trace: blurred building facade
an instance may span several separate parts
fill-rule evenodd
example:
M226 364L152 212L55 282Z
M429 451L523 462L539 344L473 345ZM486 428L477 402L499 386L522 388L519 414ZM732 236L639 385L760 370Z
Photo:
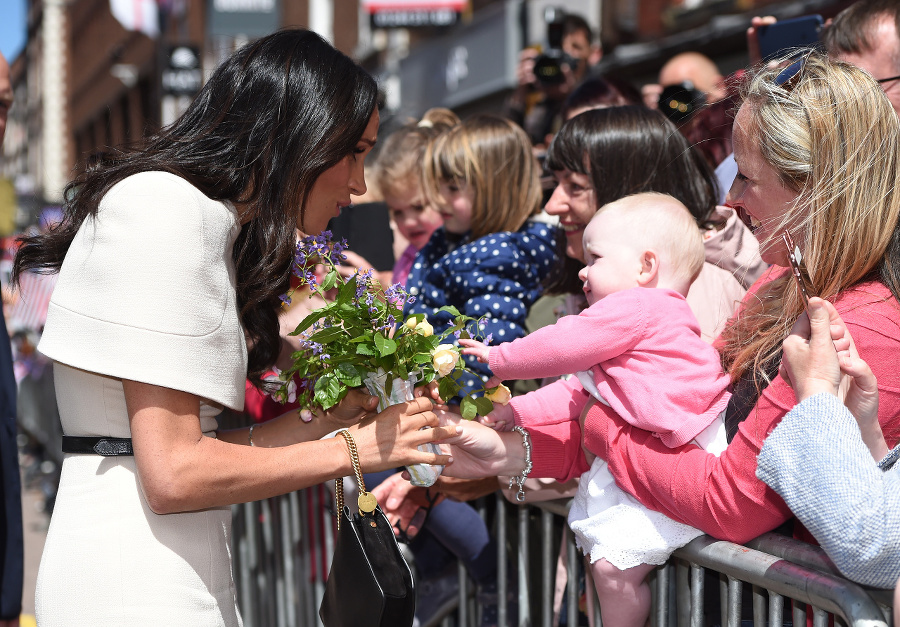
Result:
M34 213L31 204L61 203L65 185L79 166L93 155L139 139L177 117L218 63L235 49L253 38L286 26L311 27L348 54L355 54L359 39L358 0L123 0L28 0L27 39L23 52L11 63L15 97L0 166L0 175L14 181L25 214L19 220L27 224Z
M815 12L830 18L852 0L471 0L453 25L387 29L375 27L359 0L122 0L29 0L27 45L21 55L12 61L16 103L12 108L0 174L15 180L20 194L30 194L46 202L60 203L64 186L79 164L96 152L135 140L173 120L220 61L242 43L283 26L303 26L317 31L376 75L387 92L386 120L404 121L434 106L448 106L464 116L479 111L499 111L507 94L516 86L515 71L520 50L527 45L546 45L545 7L556 7L582 15L599 35L605 54L597 70L639 84L653 81L660 66L676 53L695 49L712 57L726 73L747 63L744 33L753 15L773 14L782 19ZM417 0L396 0L395 5Z

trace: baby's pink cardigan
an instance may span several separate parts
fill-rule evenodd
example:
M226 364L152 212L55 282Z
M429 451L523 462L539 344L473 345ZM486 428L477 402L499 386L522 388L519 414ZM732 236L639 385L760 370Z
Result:
M730 378L723 372L718 352L702 339L697 321L682 295L670 289L636 287L607 296L577 315L563 317L556 324L539 329L520 339L494 347L490 354L490 369L503 380L550 377L590 370L601 394L615 412L630 424L658 435L667 447L678 447L690 441L714 421L728 404ZM577 382L559 381L511 401L516 424L529 425L555 423L578 419L589 397Z

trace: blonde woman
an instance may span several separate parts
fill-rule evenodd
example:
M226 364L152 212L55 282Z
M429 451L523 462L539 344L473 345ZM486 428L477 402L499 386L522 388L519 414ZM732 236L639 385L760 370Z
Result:
M693 445L670 449L651 434L631 426L603 405L595 404L585 412L586 448L606 460L618 484L647 506L721 539L743 542L778 526L793 516L783 500L755 476L757 455L767 435L797 402L792 389L778 373L781 344L805 307L798 288L788 273L788 252L780 237L787 228L802 249L811 277L811 292L832 302L855 340L860 356L868 362L877 377L880 397L879 420L890 447L900 438L900 370L896 367L900 346L900 232L897 228L900 194L897 188L900 123L879 85L864 71L813 53L786 68L763 69L745 86L745 99L734 124L735 152L740 174L730 193L730 202L750 213L762 244L762 258L774 266L747 294L738 313L719 340L719 348L736 388L725 418L733 439L719 459ZM470 476L488 472L518 473L526 466L520 434L498 434L465 424L446 474ZM533 475L565 479L586 469L577 421L531 430ZM804 529L794 535L810 540Z

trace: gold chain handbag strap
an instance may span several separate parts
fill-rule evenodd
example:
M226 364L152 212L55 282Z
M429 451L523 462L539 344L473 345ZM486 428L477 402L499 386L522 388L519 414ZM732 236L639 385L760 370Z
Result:
M342 429L337 432L346 440L355 476L359 487L358 506L360 515L370 515L374 512L378 505L376 498L371 493L366 491L359 460L358 450L354 439L347 429ZM344 503L343 492L343 477L338 477L335 481L335 497L337 513L337 528L340 529L342 515Z

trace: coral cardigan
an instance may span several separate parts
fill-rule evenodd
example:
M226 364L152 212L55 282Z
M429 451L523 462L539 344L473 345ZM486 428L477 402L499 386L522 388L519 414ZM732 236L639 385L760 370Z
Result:
M585 417L585 448L607 461L617 483L645 505L676 520L693 526L716 538L737 542L744 542L776 527L793 516L788 507L776 493L756 477L757 457L764 440L796 402L793 391L779 375L762 393L756 405L725 452L718 458L691 444L670 449L650 433L630 425L605 406L594 404ZM855 286L834 299L834 304L849 329L861 357L867 361L877 378L880 397L879 416L888 444L894 447L900 435L900 307L887 288L879 283L871 282ZM534 464L532 476L567 480L584 472L588 466L581 448L581 432L579 423L571 422L531 428ZM776 279L786 270L780 268L760 281Z

